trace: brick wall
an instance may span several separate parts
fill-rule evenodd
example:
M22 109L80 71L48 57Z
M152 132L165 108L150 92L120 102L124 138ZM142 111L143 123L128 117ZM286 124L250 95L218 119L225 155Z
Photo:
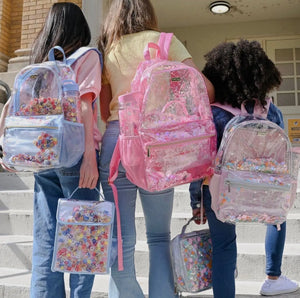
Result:
M40 30L43 24L48 11L52 4L56 2L65 2L60 0L57 1L53 0L24 0L23 7L22 31L21 40L21 48L23 49L30 48L33 41ZM68 1L75 3L81 7L82 0L76 0L74 1Z
M63 2L66 0L0 0L0 53L4 54L11 58L15 56L14 52L18 49L25 49L30 48L32 43L43 24L47 13L52 4L56 2ZM82 0L76 0L72 1L68 1L74 3L81 7L82 7Z
M13 4L11 4L10 25L10 31L9 46L10 44L9 51L9 56L11 57L15 57L14 53L16 50L21 48L21 40L22 20L23 4L23 0L8 0Z
M10 22L11 8L11 4L12 4L10 0L0 0L0 52L8 56L10 51L9 52L10 45L9 47L10 42L9 37L10 39Z

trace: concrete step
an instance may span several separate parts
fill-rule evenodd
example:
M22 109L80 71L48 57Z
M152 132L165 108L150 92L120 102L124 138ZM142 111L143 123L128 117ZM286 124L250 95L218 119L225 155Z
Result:
M18 269L31 269L32 251L32 236L10 235L0 235L0 267L8 267ZM238 280L243 281L259 281L264 279L265 275L265 257L264 244L262 243L255 244L251 243L238 243ZM300 244L290 244L286 243L285 247L282 268L282 272L290 278L300 281ZM147 277L149 268L148 259L148 247L145 241L138 241L136 245L135 262L137 275L141 277Z
M5 190L0 190L0 210L6 210L10 209L19 210L28 210L33 208L33 189L27 189ZM175 213L191 213L190 200L188 186L175 188L173 211ZM290 211L290 213L300 213L300 193L299 193L295 202L294 207ZM142 212L142 208L140 200L138 196L136 203L136 212Z
M25 269L0 268L0 298L24 298L29 297L30 282L31 276L31 272ZM260 297L259 292L262 282L244 282L236 281L236 298L249 298ZM109 275L96 275L91 298L107 298L109 279ZM213 298L212 289L195 294L183 293L183 297L192 298ZM269 296L269 297L284 298L300 298L300 290L296 291L296 292L284 295ZM138 277L138 280L147 298L148 289L147 278L142 278ZM68 274L65 274L65 279L66 289L68 289Z
M26 172L15 173L7 172L1 172L0 175L0 189L1 191L8 190L16 190L33 189L34 185L34 178L32 173Z
M5 235L9 234L14 235L32 235L33 225L33 210L0 210L0 234ZM237 228L238 242L247 242L260 243L264 242L266 226L259 223L237 223ZM287 232L286 243L300 243L300 213L290 213L287 218ZM174 237L181 232L183 225L187 223L188 219L191 217L191 213L173 213L171 224L171 236ZM144 217L142 213L136 212L136 227L139 240L146 240L146 234ZM191 223L187 230L197 230L203 228L207 228L207 224L200 226Z

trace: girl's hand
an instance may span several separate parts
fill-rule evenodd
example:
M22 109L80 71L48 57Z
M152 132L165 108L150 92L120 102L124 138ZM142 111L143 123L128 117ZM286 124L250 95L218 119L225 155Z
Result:
M199 208L195 209L194 208L192 212L193 216L196 216L196 219L194 219L194 222L199 225L201 224L201 209ZM204 208L203 213L203 220L202 224L205 224L207 219L206 217L205 210Z
M94 149L89 152L85 152L84 155L82 163L80 169L80 173L79 188L88 188L93 189L96 187L99 176L95 149L93 148Z

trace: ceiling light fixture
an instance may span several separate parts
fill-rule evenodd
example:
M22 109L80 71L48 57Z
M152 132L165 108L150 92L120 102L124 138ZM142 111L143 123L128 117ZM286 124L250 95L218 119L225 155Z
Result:
M230 6L231 7L229 3L225 1L214 1L216 2L212 2L209 7L210 11L215 14L222 14L226 13L230 10Z

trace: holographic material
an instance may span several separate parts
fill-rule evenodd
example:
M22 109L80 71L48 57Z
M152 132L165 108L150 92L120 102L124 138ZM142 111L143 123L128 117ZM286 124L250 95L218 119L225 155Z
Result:
M188 233L183 232L174 238L171 243L171 247L173 267L174 277L176 288L179 292L187 292L196 293L208 289L212 287L212 244L208 228L203 230L195 231Z
M212 197L212 207L215 212L218 219L224 222L234 223L239 222L256 222L270 224L280 224L286 221L287 214L292 207L294 203L296 195L296 180L298 169L293 165L294 161L293 157L291 144L284 130L274 123L256 116L247 114L234 117L225 128L223 138L216 159L215 172L210 182L210 190Z
M98 201L100 202L60 199L58 203L56 237L55 235L54 252L52 266L52 271L68 272L82 274L105 274L109 273L110 263L110 257L112 242L112 227L114 216L114 204L107 201Z

